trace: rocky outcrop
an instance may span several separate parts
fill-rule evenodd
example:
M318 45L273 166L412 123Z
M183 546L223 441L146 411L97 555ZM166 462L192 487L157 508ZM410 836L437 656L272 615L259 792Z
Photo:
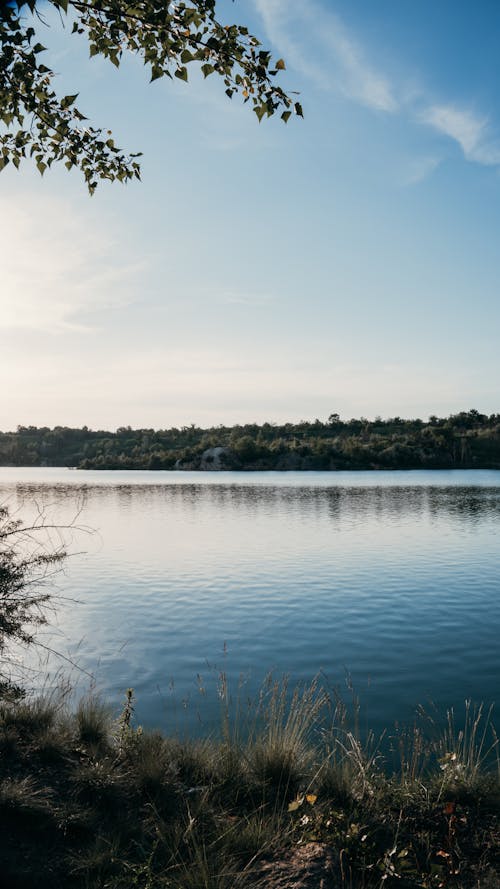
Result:
M228 470L238 468L239 463L230 448L218 446L206 449L201 455L197 456L190 460L176 460L175 469L186 470L219 471Z
M206 449L201 456L199 468L206 471L218 471L230 468L232 464L231 453L229 448L219 446Z

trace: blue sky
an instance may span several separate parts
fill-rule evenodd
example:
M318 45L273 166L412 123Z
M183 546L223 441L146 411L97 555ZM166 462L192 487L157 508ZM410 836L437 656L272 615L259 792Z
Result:
M143 153L143 182L124 187L104 184L90 200L78 174L55 169L42 179L29 167L3 172L0 179L1 214L0 367L3 383L0 429L21 425L160 426L325 418L335 410L344 417L445 414L474 406L485 412L499 411L500 133L500 9L496 3L333 2L322 0L244 0L221 4L221 17L245 22L288 63L283 86L300 91L306 120L258 122L248 107L228 101L218 80L203 81L193 72L190 84L160 80L151 85L139 61L130 57L118 72L102 58L89 60L86 42L63 31L55 18L43 38L49 61L60 74L60 93L80 92L79 106L97 124L109 124L118 143Z

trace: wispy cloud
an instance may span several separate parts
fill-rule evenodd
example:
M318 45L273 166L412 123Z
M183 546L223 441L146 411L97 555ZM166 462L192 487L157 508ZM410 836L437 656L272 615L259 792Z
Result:
M459 144L467 160L473 161L485 165L495 165L500 164L500 144L493 141L490 135L490 125L487 117L479 115L473 111L452 105L430 105L421 115L421 121L454 140Z
M7 197L0 199L0 215L4 222L0 247L1 286L0 295L0 329L26 329L50 331L88 330L86 316L130 302L134 275L141 265L134 265L126 259L103 225L95 226L95 220L73 211L69 202L57 199L24 195L22 200Z
M432 90L410 87L413 77L408 77L408 82L397 82L369 60L367 51L336 14L313 0L254 0L263 21L268 38L293 66L320 87L342 95L347 99L374 110L402 114L410 121L430 128L454 140L461 148L466 159L471 162L489 166L500 165L500 141L494 138L489 118L470 108L462 107L461 103L437 102ZM407 178L407 184L414 184L426 178L440 162L438 157L415 159L415 168Z
M257 8L264 22L269 39L287 56L291 64L316 81L320 86L335 89L347 97L369 108L393 113L398 107L393 86L387 77L369 62L363 49L335 14L319 9L314 2L298 3L293 0L255 0ZM306 28L309 40L299 42L294 34L303 34ZM311 47L311 39L314 45L314 56L304 46Z
M400 184L403 186L410 186L418 184L429 178L439 165L441 161L440 157L432 156L423 156L413 158L405 164L400 177Z
M231 305L248 306L252 308L268 306L277 299L276 294L266 293L231 290L221 292L218 296L218 301L227 305Z

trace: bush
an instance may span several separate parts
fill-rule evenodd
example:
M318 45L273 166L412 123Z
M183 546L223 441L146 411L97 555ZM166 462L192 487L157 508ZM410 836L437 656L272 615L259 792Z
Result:
M62 545L57 551L47 550L47 536L48 526L44 524L43 515L31 526L23 525L22 521L11 518L7 508L0 506L0 699L18 699L24 695L23 690L12 676L12 665L9 655L9 647L14 643L29 645L35 643L35 631L47 622L47 609L51 596L45 587L46 582L65 555Z

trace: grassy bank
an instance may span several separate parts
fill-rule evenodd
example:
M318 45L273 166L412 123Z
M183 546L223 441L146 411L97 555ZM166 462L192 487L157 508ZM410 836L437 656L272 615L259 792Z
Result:
M488 715L468 707L464 730L456 732L451 715L440 732L431 729L427 737L418 729L394 735L384 760L372 738L363 746L349 729L345 709L315 685L289 694L285 684L270 681L246 716L233 719L224 707L220 738L197 741L168 737L134 727L132 701L129 696L118 720L95 698L84 699L71 713L62 697L0 705L0 802L1 886L9 887L139 887L149 889L229 889L239 887L435 887L490 889L500 886L500 781L495 755L496 737Z

